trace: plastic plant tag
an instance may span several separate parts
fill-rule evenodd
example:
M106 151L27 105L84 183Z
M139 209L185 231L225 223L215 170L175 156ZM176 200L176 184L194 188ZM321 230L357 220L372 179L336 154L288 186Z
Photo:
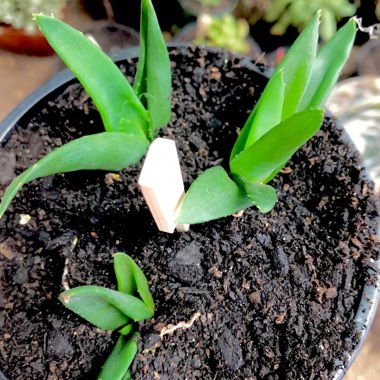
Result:
M175 221L177 207L182 200L184 195L184 186L176 148L174 141L169 139L157 138L151 145L142 169L140 177L138 182L145 200L160 231L173 233L177 225ZM189 228L185 225L179 225L178 229L182 231Z

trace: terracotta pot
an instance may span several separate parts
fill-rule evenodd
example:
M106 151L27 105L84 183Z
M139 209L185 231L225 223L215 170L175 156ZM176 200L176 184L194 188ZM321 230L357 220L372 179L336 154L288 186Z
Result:
M5 49L18 54L22 54L40 56L45 56L52 55L54 52L44 37L41 32L37 31L31 33L26 31L22 29L16 29L10 26L0 26L0 48Z

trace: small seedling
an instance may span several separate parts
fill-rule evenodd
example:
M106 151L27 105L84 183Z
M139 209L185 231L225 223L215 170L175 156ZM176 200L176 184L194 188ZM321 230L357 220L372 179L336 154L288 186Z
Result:
M66 307L97 327L103 330L118 331L120 336L114 348L102 368L97 380L123 380L130 377L129 368L137 352L136 338L138 334L134 323L140 321L153 318L155 306L145 275L135 262L125 253L119 252L114 255L114 268L117 280L117 291L97 286L83 286L70 289L60 294L59 299Z
M293 44L269 81L262 95L251 113L232 150L229 163L230 174L221 165L206 170L192 183L187 193L177 221L179 223L195 224L227 216L254 205L263 213L271 211L277 200L275 189L267 183L277 175L296 151L320 129L324 114L322 108L338 78L340 72L350 53L356 33L355 21L351 19L317 53L319 19L321 14L318 12Z
M151 0L141 0L140 53L136 75L133 88L111 59L86 37L81 33L63 22L53 17L41 15L35 15L36 22L52 47L75 75L92 98L102 118L106 132L85 136L72 141L50 153L13 180L6 190L0 205L0 219L12 200L23 185L37 178L59 173L83 170L97 170L118 171L140 160L157 134L161 126L169 122L171 114L170 96L171 90L171 71L168 53Z

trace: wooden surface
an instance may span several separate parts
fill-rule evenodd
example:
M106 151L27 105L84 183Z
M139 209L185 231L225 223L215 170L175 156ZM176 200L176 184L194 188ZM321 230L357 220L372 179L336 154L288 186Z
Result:
M16 55L0 50L0 121L27 95L37 87L51 77L56 72L56 59L54 56L45 58L41 58L21 56ZM353 366L346 375L345 380L380 380L380 312L378 311L377 316L372 327L367 340ZM76 26L90 23L87 16L79 12L81 11L74 6L68 12L72 12L68 16L72 24Z

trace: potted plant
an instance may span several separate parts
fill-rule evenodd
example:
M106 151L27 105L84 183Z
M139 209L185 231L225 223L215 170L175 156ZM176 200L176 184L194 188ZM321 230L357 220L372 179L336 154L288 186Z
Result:
M137 359L132 363L131 373L134 378L182 377L203 378L236 376L240 378L316 376L330 379L348 361L359 339L359 320L367 298L377 299L373 286L363 289L365 284L377 281L376 202L371 186L360 169L357 155L342 138L342 134L328 115L321 131L302 148L271 184L278 192L279 201L269 214L262 214L252 206L240 218L232 216L192 227L188 233L167 234L158 232L137 187L140 164L115 172L129 163L139 161L161 125L168 119L166 87L153 85L150 78L155 69L162 70L159 83L166 72L165 54L151 56L153 47L157 45L156 21L149 1L143 0L142 53L136 75L135 60L129 58L118 63L128 78L136 77L133 92L103 60L100 77L109 85L91 94L99 77L76 71L96 103L108 132L104 132L98 111L81 86L76 81L69 81L43 98L41 111L35 108L17 120L16 132L10 135L2 150L10 172L30 167L3 196L2 213L17 189L34 177L81 168L100 168L111 172L85 171L47 177L24 188L0 221L4 292L0 365L9 377L95 378L119 336L97 329L62 306L57 298L63 289L84 286L114 287L111 252L126 251L136 263L121 255L127 275L120 280L119 265L115 262L119 296L126 300L129 293L121 283L134 283L142 302L149 305L146 282L135 265L143 269L155 302L154 318L140 323ZM281 95L282 77L289 70L280 67L269 87L261 69L244 59L223 51L184 47L170 50L173 72L172 101L173 114L170 124L162 129L161 135L175 138L186 184L197 185L208 168L227 163L237 135L236 126L242 126L263 90L266 98L278 86ZM336 48L336 42L344 52L331 61L331 53L318 56L328 63L328 74L334 79L348 51L355 27L351 21L328 49ZM242 201L233 211L246 207L249 201L241 189L264 188L266 183L232 185ZM332 84L321 79L314 69L312 83L324 84L309 101L323 98ZM257 116L267 114L256 110L236 145L241 147ZM39 16L38 21L45 33L49 25L67 27L50 18ZM306 82L315 58L310 47L310 60L300 75ZM278 111L285 97L279 96L273 109L274 119L282 118ZM95 48L77 39L78 52ZM305 110L312 119L321 120L321 111ZM316 41L317 22L307 29ZM136 347L133 342L128 347L127 364ZM76 63L89 68L85 53ZM125 95L124 102L112 97L118 91ZM68 305L71 298L65 292L60 298ZM295 45L305 55L302 39ZM61 50L73 48L62 42L57 46ZM128 114L108 112L126 108ZM117 304L107 297L107 308ZM37 165L31 166L40 156L46 156ZM256 191L255 202L263 206ZM143 110L135 98L144 101ZM59 148L46 155L53 145ZM106 318L106 309L97 315Z
M205 14L199 16L196 23L191 23L187 25L177 33L174 40L179 42L192 43L196 45L202 45L220 47L227 49L233 52L250 56L253 60L258 60L262 54L260 47L249 34L249 23L244 19L236 19L230 12L221 16L212 16Z
M37 55L49 55L54 52L46 41L44 37L39 31L31 16L34 13L38 13L53 14L61 18L65 4L65 0L53 0L49 1L41 0L3 0L0 12L0 47L17 53Z

